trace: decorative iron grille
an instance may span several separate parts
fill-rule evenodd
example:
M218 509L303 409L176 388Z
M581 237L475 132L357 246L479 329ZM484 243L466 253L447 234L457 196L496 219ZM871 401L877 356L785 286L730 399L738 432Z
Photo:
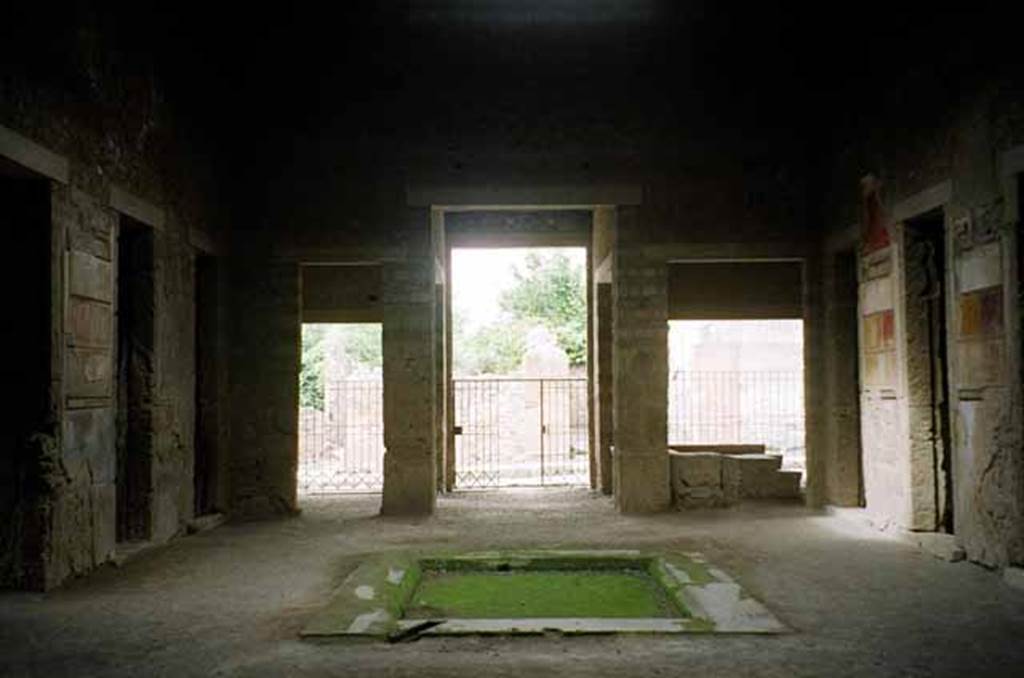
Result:
M489 488L519 486L589 485L589 460L586 378L521 379L515 378L463 378L453 380L455 407L455 486L460 489Z
M384 448L383 421L383 383L379 380L348 380L327 382L324 387L323 409L305 408L300 409L298 488L300 494L321 494L381 491L383 484L383 462Z

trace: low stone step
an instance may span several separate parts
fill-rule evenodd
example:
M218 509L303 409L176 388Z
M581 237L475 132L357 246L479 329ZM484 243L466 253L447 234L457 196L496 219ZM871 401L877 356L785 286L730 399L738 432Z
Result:
M763 455L766 449L764 444L670 444L668 447L671 451L681 453L706 453L711 452L734 455L749 454Z
M758 471L777 470L781 468L782 459L781 455L771 454L730 454L726 456L737 460L744 469L750 468Z
M724 483L728 488L728 494L734 493L741 498L754 498L775 496L777 489L776 476L781 466L781 457L776 455L760 454L737 454L735 455L725 455L726 460L724 464Z
M801 483L802 473L798 471L781 470L776 472L774 481L775 483L775 492L772 496L778 498L799 498L801 495Z

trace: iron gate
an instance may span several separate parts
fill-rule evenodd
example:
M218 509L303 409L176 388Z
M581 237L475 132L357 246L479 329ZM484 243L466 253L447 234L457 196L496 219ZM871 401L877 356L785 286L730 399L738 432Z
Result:
M455 425L455 487L462 489L522 486L589 485L589 460L587 398L587 382L585 378L464 378L453 380Z
M298 489L300 494L319 494L381 491L383 484L384 437L383 432L383 389L381 379L332 381L325 384L323 402L321 408L304 408L300 410Z

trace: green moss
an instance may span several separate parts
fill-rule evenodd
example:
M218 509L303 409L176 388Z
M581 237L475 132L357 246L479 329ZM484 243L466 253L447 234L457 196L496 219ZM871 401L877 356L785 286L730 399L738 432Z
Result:
M643 617L678 617L679 612L654 580L641 571L618 572L577 570L544 571L520 570L513 572L489 571L429 572L424 575L406 610L405 618L449 617L454 618L530 618L563 617L630 618Z
M715 632L715 624L710 620L699 618L693 618L683 623L683 629L689 632L704 633Z

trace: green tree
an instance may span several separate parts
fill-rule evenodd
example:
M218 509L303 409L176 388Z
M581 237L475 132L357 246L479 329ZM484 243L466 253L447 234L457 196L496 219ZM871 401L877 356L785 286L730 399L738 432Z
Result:
M374 323L334 325L330 329L343 343L345 354L352 365L366 369L381 368L383 363L382 348L382 325Z
M514 321L509 323L493 324L482 327L471 334L459 340L460 350L457 356L456 371L461 374L507 374L512 372L521 364L525 349L525 339L526 329L521 322Z
M323 344L326 329L326 325L312 324L303 324L302 329L301 343L300 398L300 407L317 409L322 410L324 397L323 370L324 357Z
M572 262L564 253L544 254L532 252L527 255L524 268L514 268L515 284L503 291L499 298L499 305L504 312L524 325L542 324L552 331L561 347L567 354L571 365L576 366L586 364L586 310L585 277L581 266Z
M371 371L382 367L382 327L378 324L303 324L302 329L302 349L300 379L300 406L323 410L326 354L331 346L341 345L348 365L356 371Z

